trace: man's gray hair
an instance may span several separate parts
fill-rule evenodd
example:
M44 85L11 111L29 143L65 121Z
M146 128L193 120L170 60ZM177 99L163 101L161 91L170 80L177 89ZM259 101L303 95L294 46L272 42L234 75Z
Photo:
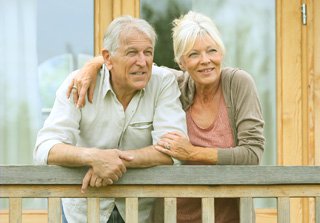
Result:
M112 55L118 48L120 43L120 37L122 33L123 32L127 32L131 29L132 30L133 29L138 31L146 35L150 40L154 49L157 37L156 33L153 27L146 21L142 19L138 18L134 18L131 16L120 16L122 17L118 17L111 22L106 31L104 35L103 44L104 49L108 50Z
M208 17L199 13L194 12L190 10L188 13L178 19L173 20L172 38L173 36L173 45L175 58L174 58L177 63L180 63L181 56L182 56L189 52L193 46L195 42L198 37L202 37L208 35L214 40L220 49L222 55L226 54L225 53L225 47L223 42L220 36L220 34L216 26L212 20Z

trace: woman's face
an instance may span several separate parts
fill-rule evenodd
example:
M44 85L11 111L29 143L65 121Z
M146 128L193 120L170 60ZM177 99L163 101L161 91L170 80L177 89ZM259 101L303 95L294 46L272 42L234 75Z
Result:
M197 38L191 50L181 57L180 64L180 69L188 71L195 83L199 85L207 85L211 84L215 82L219 82L220 78L222 57L221 51L216 42L208 35Z

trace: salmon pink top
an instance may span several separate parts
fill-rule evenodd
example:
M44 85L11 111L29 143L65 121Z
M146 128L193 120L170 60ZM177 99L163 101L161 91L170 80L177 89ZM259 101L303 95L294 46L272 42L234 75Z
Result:
M235 146L232 130L231 128L226 105L222 95L219 105L219 109L217 117L209 127L205 129L199 127L192 118L191 113L191 106L187 111L186 115L187 119L188 135L191 143L195 146L215 148L222 148L227 149ZM195 198L177 198L177 223L202 223L201 214L201 199ZM220 198L215 200L215 223L239 223L239 198ZM186 165L202 164L198 162L197 163L187 162Z

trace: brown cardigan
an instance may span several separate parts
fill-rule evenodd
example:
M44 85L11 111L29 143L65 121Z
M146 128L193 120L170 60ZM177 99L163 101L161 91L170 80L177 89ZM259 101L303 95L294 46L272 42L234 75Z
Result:
M249 74L243 70L235 68L223 68L221 72L222 89L228 112L228 114L233 131L234 139L236 146L230 149L218 149L218 164L223 165L255 165L260 163L264 149L265 139L263 135L264 120L262 114L261 106L256 87L253 79L250 74ZM168 68L169 69L176 74L181 92L180 100L181 100L184 110L187 110L192 104L195 91L195 87L194 82L188 73Z

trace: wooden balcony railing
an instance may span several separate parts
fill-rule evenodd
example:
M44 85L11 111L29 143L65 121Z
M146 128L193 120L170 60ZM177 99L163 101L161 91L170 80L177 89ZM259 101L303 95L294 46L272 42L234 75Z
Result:
M271 166L162 166L144 169L131 169L114 185L101 188L90 188L85 195L80 192L80 185L86 170L85 168L68 168L56 166L0 166L0 198L9 198L9 222L21 222L22 208L22 198L48 198L48 222L60 222L61 214L60 197L88 197L88 222L99 222L99 198L108 197L121 197L126 199L126 223L138 223L138 197L157 197L164 198L165 204L164 218L166 223L176 223L176 197L194 197L202 199L202 206L203 222L208 223L214 222L214 199L221 197L240 197L240 209L241 223L248 223L252 222L253 207L252 198L277 198L277 223L290 223L290 198L315 198L315 214L316 222L320 223L320 167L312 166L293 166L289 167Z

